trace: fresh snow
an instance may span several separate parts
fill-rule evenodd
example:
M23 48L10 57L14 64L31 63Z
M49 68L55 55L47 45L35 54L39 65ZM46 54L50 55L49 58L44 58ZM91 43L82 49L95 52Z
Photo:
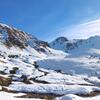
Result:
M67 85L53 84L44 84L46 85L42 84L37 84L39 83L35 84L31 84L27 85L29 84L19 83L12 83L9 87L9 89L14 91L28 93L28 92L31 93L49 93L61 95L70 94L78 94L85 95L90 93L94 91L100 91L100 88L93 86L95 87L91 86L87 86L73 85Z

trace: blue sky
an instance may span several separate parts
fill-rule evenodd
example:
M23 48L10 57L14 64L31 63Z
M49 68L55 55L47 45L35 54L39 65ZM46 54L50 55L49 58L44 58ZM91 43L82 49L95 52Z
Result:
M100 31L99 29L100 25L99 22L100 24L100 0L0 0L0 22L3 23L10 25L34 35L40 39L50 41L59 36L63 36L63 35L69 38L86 38L86 37L94 35L93 33L96 32L98 36ZM91 31L83 31L88 29L86 25L88 25L88 28L93 29L92 31L92 35L90 32ZM82 32L86 32L87 33L82 33ZM96 27L98 26L98 30Z

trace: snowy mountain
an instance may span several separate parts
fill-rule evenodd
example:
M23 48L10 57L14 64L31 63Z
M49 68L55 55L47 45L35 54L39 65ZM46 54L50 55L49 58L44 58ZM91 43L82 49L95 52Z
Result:
M56 40L49 44L47 42L40 40L33 36L25 32L9 26L4 24L0 23L0 97L4 100L31 100L30 98L32 98L32 100L94 100L100 99L100 47L99 45L100 41L100 37L98 36L92 37L88 39L84 40L68 40L68 39L64 37L60 37L56 39Z
M81 54L86 52L87 54L89 50L94 49L98 49L99 51L100 47L100 44L99 46L100 42L100 36L93 36L95 37L91 37L87 39L80 39L74 40L76 39L70 40L69 40L65 37L60 37L56 39L50 43L50 47L58 50L63 50L61 51L67 52L73 54L77 53L78 55L80 53Z

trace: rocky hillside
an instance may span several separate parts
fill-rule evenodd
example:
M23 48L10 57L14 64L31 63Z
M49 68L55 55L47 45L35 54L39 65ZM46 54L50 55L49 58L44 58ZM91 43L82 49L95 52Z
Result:
M31 35L30 35L27 33L23 31L17 29L4 24L0 24L0 41L3 42L6 46L11 47L12 46L16 46L22 49L28 47L26 46L30 46L37 50L40 50L40 47L45 47L49 46L47 42L42 41Z

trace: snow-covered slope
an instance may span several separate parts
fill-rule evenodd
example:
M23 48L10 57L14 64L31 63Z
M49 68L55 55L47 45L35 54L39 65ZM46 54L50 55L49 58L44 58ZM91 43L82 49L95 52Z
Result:
M100 76L100 44L99 46L100 42L100 36L93 36L95 37L91 37L87 39L81 40L69 40L64 37L60 37L58 38L54 41L50 43L50 46L53 48L58 49L64 51L65 51L69 54L67 56L62 58L63 57L56 58L56 59L52 57L50 60L50 58L42 60L38 60L38 63L41 67L55 70L60 70L66 73L71 74L86 74L90 76L92 75L93 76Z

